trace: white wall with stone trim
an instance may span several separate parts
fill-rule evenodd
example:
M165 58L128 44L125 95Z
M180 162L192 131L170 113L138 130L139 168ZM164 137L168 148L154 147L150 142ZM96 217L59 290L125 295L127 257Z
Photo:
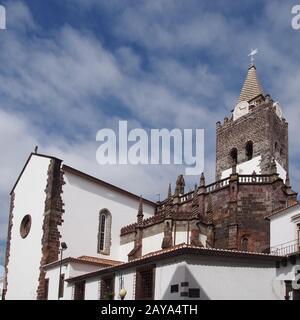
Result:
M7 300L33 300L37 298L38 279L40 272L40 265L42 254L42 243L43 231L42 229L44 218L45 201L46 197L45 191L48 177L47 173L50 162L49 158L32 155L32 156L15 188L15 198L14 203L10 249L10 253L7 278L8 282L8 286L6 296ZM20 227L22 220L26 215L30 215L32 219L31 228L27 237L23 239L20 234Z
M261 174L261 166L260 168L261 160L262 156L256 156L250 160L237 164L236 168L236 172L241 175L252 175L253 171L257 172L255 173L257 174ZM280 178L285 182L286 178L286 173L285 169L281 166L277 160L275 160L277 168L277 174L278 172ZM232 173L232 168L226 170L224 170L221 175L221 179L224 179L229 177Z
M65 280L74 277L96 271L102 268L96 265L75 263L71 262L72 263L64 263L62 266L62 274L64 274ZM49 279L48 300L57 300L58 298L59 280L60 268L58 264L57 266L49 268L46 272L46 279ZM64 284L64 293L62 298L59 299L63 300L73 300L74 289L73 285L65 281ZM88 297L90 298L92 293L89 292L93 290L88 288ZM94 284L89 284L89 288L93 288ZM98 299L95 295L95 300Z
M162 232L155 234L151 236L147 236L142 239L142 256L146 255L152 252L158 251L162 249L162 244L164 236L163 230ZM175 231L174 226L172 235L173 237L173 242L175 242L175 245L183 244L183 243L187 244L187 240L191 241L191 231ZM120 245L120 258L123 262L128 260L128 254L134 247L134 241L133 241ZM200 233L199 239L205 248L206 246L207 236Z
M83 255L96 256L110 259L119 260L124 258L124 251L120 249L120 231L122 227L136 222L139 203L139 199L134 199L124 194L87 180L71 173L67 172L64 176L65 184L63 188L63 200L65 204L65 212L63 216L64 222L61 230L62 236L62 241L66 241L68 248L65 255L76 257ZM109 255L99 254L97 249L99 218L100 210L105 208L109 210L112 216L111 229L111 246ZM148 204L144 204L144 218L151 217L154 213L155 207Z
M175 240L175 245L181 244L183 243L187 243L188 239L190 239L191 235L191 231L187 232L189 231L176 231Z
M257 174L261 174L260 164L261 162L261 156L257 156L250 160L237 164L236 168L236 172L239 174L244 175L251 175L253 172L254 170ZM225 170L222 172L221 179L224 179L229 177L232 173L232 168Z
M134 241L130 241L132 242L125 243L120 245L119 254L119 260L122 261L127 262L128 260L128 254L133 250L134 246Z

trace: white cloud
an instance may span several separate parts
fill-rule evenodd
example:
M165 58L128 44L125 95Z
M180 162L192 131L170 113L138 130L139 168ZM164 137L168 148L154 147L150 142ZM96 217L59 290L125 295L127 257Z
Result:
M37 28L37 26L34 22L32 15L29 9L23 2L19 1L10 1L5 4L6 9L7 21L7 28L11 30L12 29L19 32L23 33L24 32L32 31Z

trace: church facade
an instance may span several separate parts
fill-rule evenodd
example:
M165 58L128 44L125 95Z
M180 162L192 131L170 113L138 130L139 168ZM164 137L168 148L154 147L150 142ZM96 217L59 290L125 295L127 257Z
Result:
M295 279L299 264L299 215L296 211L287 220L285 228L289 241L295 241L292 252L273 250L273 246L280 246L277 213L284 216L291 208L298 210L297 194L291 188L288 164L288 126L280 106L264 93L258 78L255 65L251 63L238 101L231 115L216 123L216 182L207 185L203 173L193 192L186 192L184 177L179 175L174 191L170 184L166 200L155 203L81 172L62 163L60 159L35 153L31 154L12 191L7 241L3 295L5 299L198 299L281 299L297 296L297 289L291 289L291 284ZM280 277L282 268L289 268L289 279Z

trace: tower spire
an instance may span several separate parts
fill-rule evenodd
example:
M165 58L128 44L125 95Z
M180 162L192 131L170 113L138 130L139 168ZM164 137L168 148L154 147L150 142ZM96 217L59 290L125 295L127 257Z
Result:
M244 83L238 100L238 103L245 101L249 102L257 97L261 95L263 95L263 90L257 75L256 68L254 64L254 58L252 54L251 56L251 64L248 70L248 72Z

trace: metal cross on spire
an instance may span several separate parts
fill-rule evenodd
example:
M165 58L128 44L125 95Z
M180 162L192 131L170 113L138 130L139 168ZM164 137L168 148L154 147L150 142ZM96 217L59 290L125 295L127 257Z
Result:
M252 57L251 58L251 66L255 65L254 64L255 58L254 56L258 53L258 49L251 49L251 51L248 56Z

